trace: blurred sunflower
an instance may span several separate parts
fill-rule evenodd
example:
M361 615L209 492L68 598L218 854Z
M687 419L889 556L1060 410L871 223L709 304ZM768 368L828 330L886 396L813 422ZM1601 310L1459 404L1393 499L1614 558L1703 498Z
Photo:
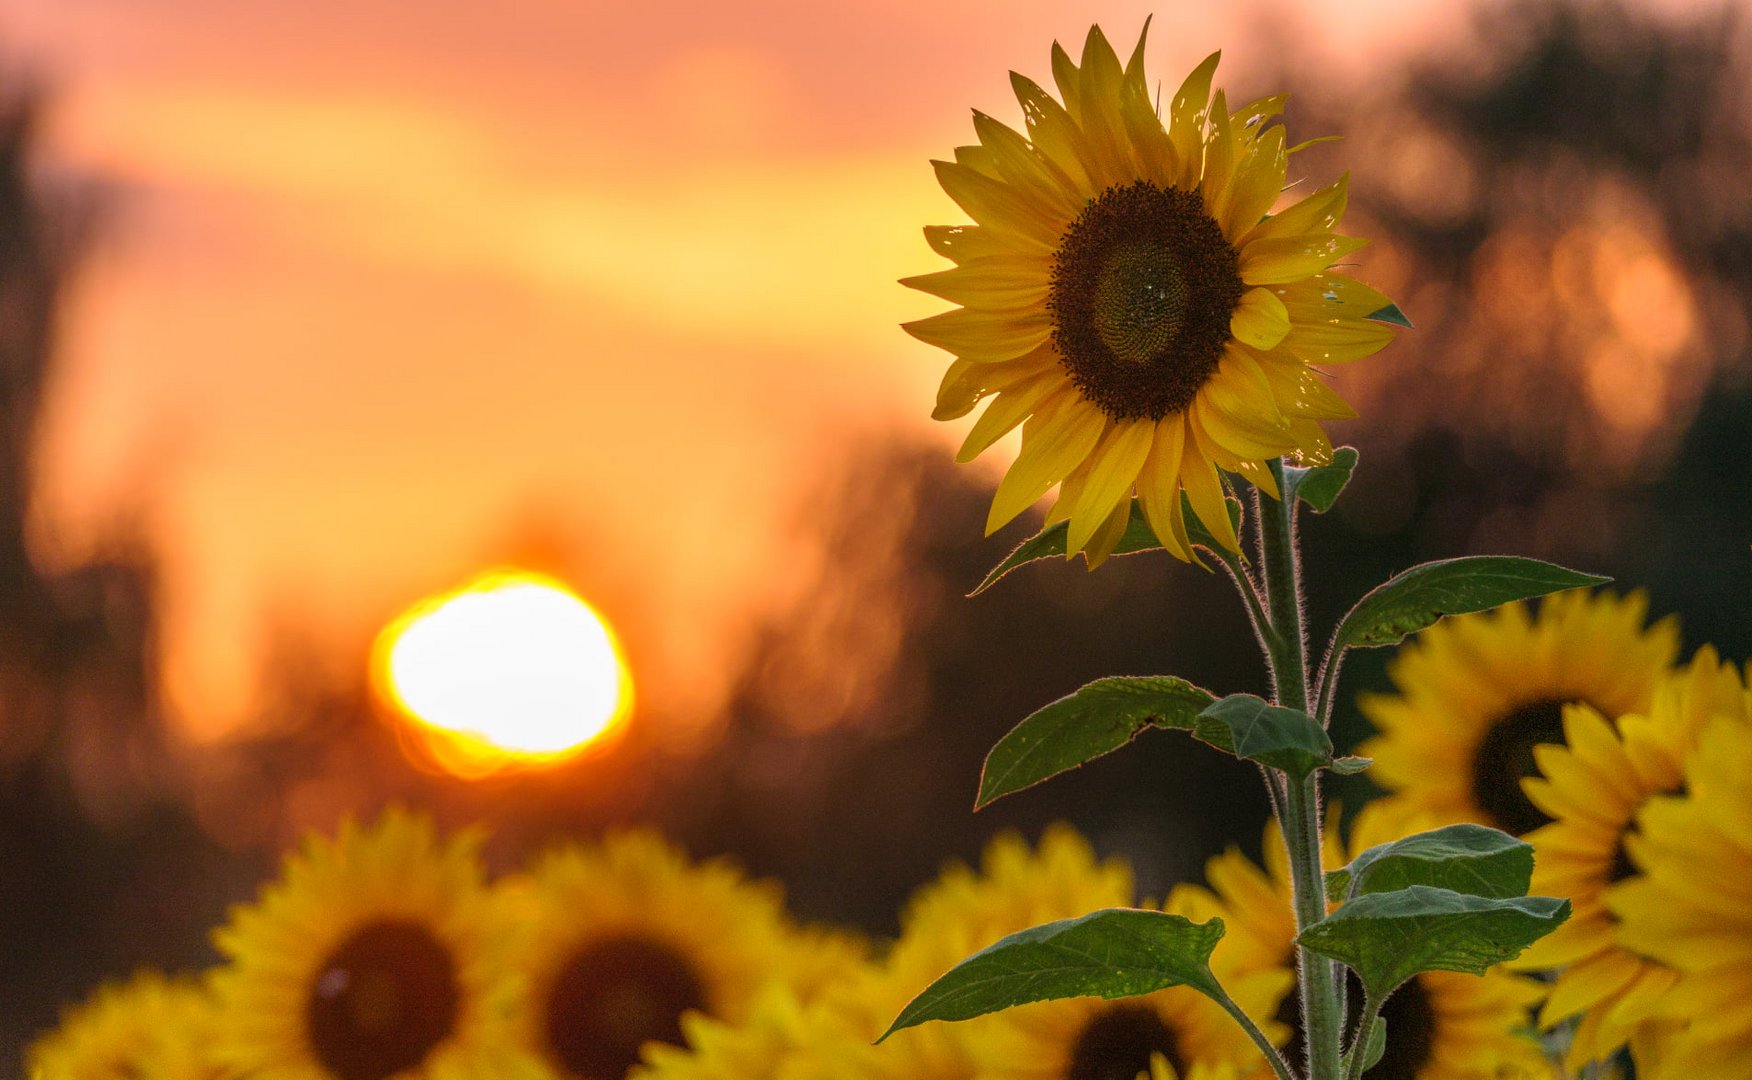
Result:
M1658 1066L1638 1054L1639 1074L1662 1080L1707 1076L1715 1080L1752 1079L1752 827L1752 724L1746 723L1752 704L1742 704L1738 713L1719 714L1706 723L1685 763L1680 795L1650 799L1624 841L1632 862L1641 872L1607 891L1606 907L1621 920L1617 936L1623 947L1671 966L1678 974L1672 986L1651 1005L1654 1012L1679 1030L1663 1041Z
M1265 1065L1258 1051L1231 1018L1205 996L1179 986L1149 995L1112 1001L1079 998L1025 1005L960 1025L930 1025L913 1031L964 1027L973 1074L983 1080L1072 1080L1083 1077L1134 1076L1151 1071L1153 1057L1160 1057L1170 1076L1212 1078L1233 1067L1245 1075ZM999 838L987 852L982 878L953 869L915 901L893 959L894 969L912 968L914 992L960 959L1008 934L1042 923L1135 903L1129 868L1112 861L1098 868L1085 841L1066 828L1050 830L1033 856L1013 837ZM1294 978L1286 971L1223 977L1227 990L1251 1015L1269 1017ZM1285 1034L1266 1021L1267 1036Z
M64 1011L59 1027L35 1041L25 1053L26 1073L41 1080L133 1080L145 1076L158 1080L218 1080L223 1072L205 1053L220 1026L211 997L193 979L171 979L156 971L142 971L126 982L101 986L87 1002Z
M1067 825L1050 826L1034 850L1016 834L1002 834L987 845L978 871L956 863L916 893L901 914L901 935L882 964L823 998L824 1015L833 1021L814 1025L784 1076L801 1080L972 1080L980 1068L974 1049L980 1033L997 1021L996 1016L955 1023L930 1023L898 1032L878 1046L870 1045L914 996L961 960L1009 934L1048 922L1134 902L1131 870L1120 860L1098 861L1088 843Z
M1577 701L1608 717L1647 711L1658 681L1677 657L1678 630L1672 617L1646 627L1647 602L1640 593L1622 597L1573 591L1544 598L1535 617L1523 604L1511 604L1489 612L1446 619L1419 633L1392 661L1388 670L1398 693L1361 695L1360 708L1381 733L1356 749L1375 762L1370 774L1410 810L1429 813L1438 825L1471 820L1520 836L1552 820L1521 791L1520 778L1536 774L1533 747L1563 742L1562 706Z
M1482 977L1444 972L1425 972L1392 994L1382 1011L1389 1037L1386 1055L1367 1074L1370 1080L1496 1080L1543 1075L1543 1051L1521 1031L1529 1025L1531 1007L1544 992L1538 982L1495 969ZM1294 925L1291 878L1281 836L1275 824L1268 826L1265 847L1268 869L1263 871L1236 851L1207 862L1207 878L1215 892L1181 885L1170 894L1168 908L1199 919L1221 914L1234 942L1226 962L1283 968L1294 963ZM1331 870L1347 864L1365 850L1437 826L1428 816L1407 812L1403 806L1378 801L1365 807L1351 824L1349 845L1340 845L1335 824L1337 810L1329 814L1322 865ZM1294 1031L1285 1054L1295 1064L1303 1057L1299 999L1293 993L1285 997L1274 1019ZM1360 1008L1360 995L1353 983L1351 1009Z
M1563 926L1528 949L1515 963L1522 968L1563 968L1541 1012L1541 1025L1551 1026L1581 1014L1564 1064L1574 1072L1592 1060L1603 1060L1625 1045L1679 978L1674 970L1623 944L1615 917L1605 904L1610 887L1636 874L1625 847L1636 830L1635 817L1651 798L1681 789L1684 767L1706 722L1719 715L1747 721L1746 691L1736 670L1706 646L1683 672L1662 682L1647 713L1620 716L1615 725L1589 706L1573 705L1564 710L1565 745L1542 745L1533 750L1541 775L1522 780L1528 798L1554 820L1525 837L1537 850L1532 893L1570 898L1573 914Z
M662 1042L646 1043L643 1062L627 1075L633 1080L779 1080L795 1047L804 1039L810 1022L809 1011L789 988L780 983L769 983L757 996L742 1024L731 1024L696 1011L683 1016L681 1026L685 1048Z
M695 1011L735 1025L746 1020L761 986L771 980L821 980L821 966L806 953L809 943L791 932L776 885L751 881L726 861L691 864L685 855L651 832L612 834L596 846L560 848L539 860L527 874L502 881L499 894L505 915L528 929L514 967L528 976L529 986L519 1023L525 1043L537 1051L553 1075L581 1080L620 1080L635 1066L646 1043L684 1044L683 1017Z
M234 908L228 924L214 932L215 943L230 962L215 973L212 984L227 1021L215 1041L215 1055L237 1072L259 1080L501 1080L531 1076L534 1065L511 1042L506 1022L517 990L504 929L493 919L476 854L479 838L474 832L441 843L429 819L393 808L368 827L347 822L333 840L313 836L286 863L280 881L263 889L256 904Z
M1328 269L1365 242L1332 232L1346 205L1345 178L1272 215L1293 152L1275 118L1287 96L1267 97L1230 112L1222 91L1210 94L1217 54L1198 65L1174 96L1164 124L1143 69L1144 35L1124 68L1099 28L1090 29L1079 66L1055 43L1051 65L1062 102L1019 74L1010 77L1024 113L1026 136L976 111L977 146L956 148L954 162L933 162L940 184L976 224L925 229L930 246L957 266L901 282L963 307L904 325L914 337L955 354L938 394L935 419L955 419L992 397L957 456L969 461L1021 424L1022 450L998 488L987 523L994 532L1058 484L1053 520L1069 519L1068 550L1096 565L1112 551L1125 527L1133 491L1163 546L1186 561L1192 557L1181 505L1182 491L1213 536L1235 551L1218 468L1241 474L1276 495L1264 460L1293 452L1318 463L1332 452L1318 421L1356 415L1321 379L1315 367L1370 356L1392 340L1393 328L1367 319L1391 303L1380 292Z

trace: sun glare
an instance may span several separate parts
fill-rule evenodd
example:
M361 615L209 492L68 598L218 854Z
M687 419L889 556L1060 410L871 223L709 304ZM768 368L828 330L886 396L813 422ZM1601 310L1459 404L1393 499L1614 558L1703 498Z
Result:
M374 651L373 677L380 694L410 721L421 745L446 769L464 775L481 775L509 767L539 766L572 757L614 729L629 713L632 701L631 675L613 631L594 609L562 583L545 575L502 569L481 575L457 590L422 601L395 620L380 634Z

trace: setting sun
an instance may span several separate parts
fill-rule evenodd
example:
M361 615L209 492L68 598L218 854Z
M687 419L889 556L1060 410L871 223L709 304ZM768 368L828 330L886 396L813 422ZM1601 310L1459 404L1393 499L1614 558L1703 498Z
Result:
M510 766L542 765L573 756L614 728L631 710L632 688L628 667L612 630L594 609L558 580L528 571L499 570L484 574L456 590L420 602L389 625L377 639L372 674L382 696L412 722L422 744L447 770L475 776Z

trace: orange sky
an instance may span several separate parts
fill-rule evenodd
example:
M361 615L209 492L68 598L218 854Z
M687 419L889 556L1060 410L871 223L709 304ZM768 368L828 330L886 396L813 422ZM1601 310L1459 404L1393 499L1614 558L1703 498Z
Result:
M764 599L784 592L785 516L815 458L845 439L929 426L929 401L945 360L894 327L942 305L893 285L894 278L936 268L918 227L960 219L925 164L967 138L970 105L1015 122L1006 69L1045 75L1051 39L1079 40L1091 20L1126 39L1152 4L784 0L753 6L454 0L0 0L0 50L46 77L53 90L47 149L54 168L100 175L113 189L112 217L65 318L63 363L46 430L39 542L47 557L77 557L120 510L141 508L166 561L168 686L191 730L220 731L248 715L255 672L273 626L295 626L357 654L378 624L421 594L456 585L531 522L582 540L580 590L652 624L641 700L666 710L709 708L739 629ZM1314 6L1335 77L1359 78L1379 57L1454 26L1453 7L1375 1ZM1152 69L1167 82L1225 44L1229 86L1269 58L1249 55L1245 29L1279 8L1215 17L1198 5L1156 6Z

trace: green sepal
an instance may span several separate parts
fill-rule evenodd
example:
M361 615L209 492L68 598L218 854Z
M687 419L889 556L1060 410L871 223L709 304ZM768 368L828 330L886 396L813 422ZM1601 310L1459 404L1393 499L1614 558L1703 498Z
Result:
M1386 306L1362 317L1368 320L1389 323L1413 330L1413 324L1397 305L1391 303Z
M1475 824L1455 824L1371 847L1345 867L1328 872L1325 882L1329 900L1336 903L1354 896L1398 890L1417 884L1488 898L1525 897L1530 886L1534 862L1533 846L1502 831Z
M1181 916L1146 910L1121 908L1101 910L1079 918L1050 923L1012 934L962 961L915 997L876 1042L880 1042L895 1032L931 1020L965 1020L1030 1002L1085 996L1109 999L1135 996L1178 985L1188 985L1221 1002L1227 997L1209 968L1209 957L1225 931L1220 918L1197 924Z
M1268 703L1253 694L1230 695L1207 706L1198 715L1193 731L1195 737L1225 752L1301 777L1332 762L1333 748L1327 733L1306 713Z
M1341 756L1333 759L1329 767L1332 772L1339 775L1353 775L1363 772L1373 764L1373 758L1357 756Z
M1010 572L1025 564L1054 557L1063 558L1067 553L1068 521L1061 521L1044 529L1021 543L993 569L968 596L972 597L981 594ZM1126 527L1112 554L1118 556L1161 549L1162 545L1147 520L1138 501L1131 499ZM1182 494L1183 512L1191 544L1219 553L1223 551L1199 520ZM1226 504L1233 528L1239 528L1241 506L1238 500L1226 496Z
M1120 748L1149 726L1192 731L1197 716L1214 700L1212 694L1179 678L1164 676L1110 677L1096 680L1032 713L995 744L985 760L975 809Z
M1447 616L1478 612L1512 602L1576 588L1604 584L1612 579L1583 573L1534 559L1510 556L1471 556L1421 564L1402 572L1367 594L1346 614L1335 632L1333 649L1389 646Z
M1570 916L1570 900L1550 897L1494 898L1468 895L1448 889L1414 885L1402 889L1357 896L1297 936L1298 943L1316 953L1344 963L1358 974L1366 994L1380 1001L1417 973L1440 970L1482 975L1490 966L1517 957L1528 945L1556 929Z
M1286 498L1298 498L1316 513L1323 513L1330 509L1349 481L1359 459L1358 451L1347 445L1334 451L1332 461L1325 465L1306 467L1285 465L1284 470L1284 494Z

